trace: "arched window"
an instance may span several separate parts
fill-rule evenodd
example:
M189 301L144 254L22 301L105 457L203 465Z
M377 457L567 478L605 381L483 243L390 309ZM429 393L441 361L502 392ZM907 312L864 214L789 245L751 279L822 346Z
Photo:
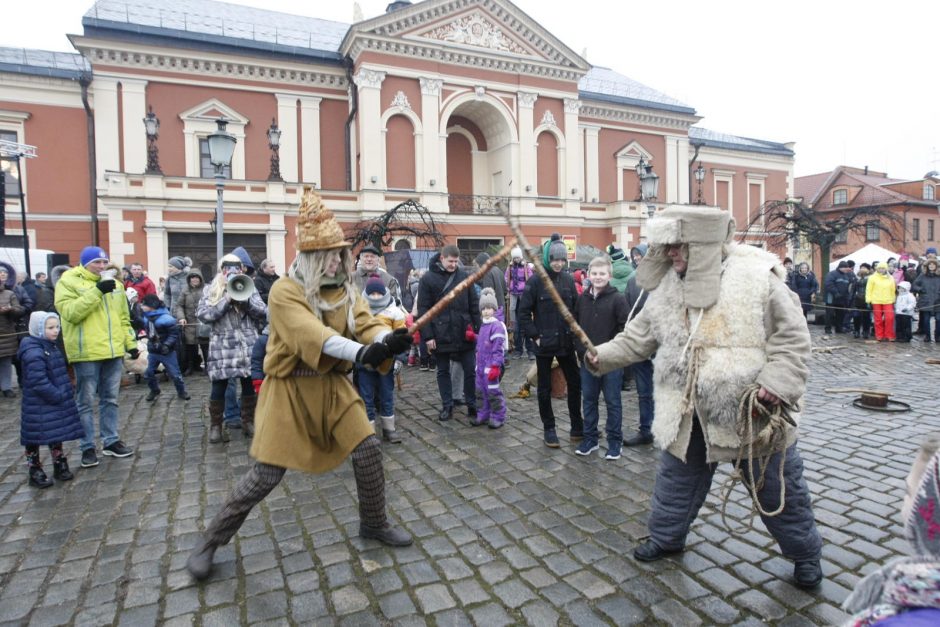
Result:
M388 119L386 130L386 171L387 187L391 189L416 190L415 143L414 128L411 121L403 115L394 115Z
M545 131L538 135L536 156L537 160L537 192L539 196L558 197L559 193L558 176L559 172L558 157L558 141L551 132Z

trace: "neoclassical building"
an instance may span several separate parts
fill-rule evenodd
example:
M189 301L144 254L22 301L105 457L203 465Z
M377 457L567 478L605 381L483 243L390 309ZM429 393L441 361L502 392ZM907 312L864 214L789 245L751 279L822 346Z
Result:
M480 210L503 198L533 241L556 231L601 248L612 241L628 248L642 240L650 204L702 202L731 210L741 226L750 222L763 201L792 195L794 146L715 133L695 125L702 119L694 108L605 67L593 66L508 0L433 0L391 3L386 13L351 25L204 0L100 0L83 16L83 34L70 36L77 54L0 48L0 138L36 146L39 157L22 162L31 245L72 254L96 238L118 262L142 261L153 276L164 275L168 256L186 253L203 269L214 266L215 187L206 139L222 116L237 142L224 193L226 246L245 245L256 258L273 257L280 270L290 261L299 196L304 185L316 186L344 225L369 220L411 197L431 210L451 240L470 253L510 239L503 218ZM656 202L639 201L636 167L641 157L661 179ZM159 118L158 171L148 172L148 140L142 120L150 110ZM280 129L279 180L272 180L267 132L272 123ZM7 234L22 234L17 197L7 195ZM701 165L705 180L696 181L692 172Z

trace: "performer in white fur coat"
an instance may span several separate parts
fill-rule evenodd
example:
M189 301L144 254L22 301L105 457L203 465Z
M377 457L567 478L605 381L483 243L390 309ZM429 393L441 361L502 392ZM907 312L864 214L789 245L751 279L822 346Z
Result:
M758 400L768 405L785 405L795 426L806 383L811 342L798 300L785 284L786 271L776 256L754 247L731 243L735 224L728 213L719 209L669 206L648 222L649 251L637 269L637 283L650 293L644 308L615 339L597 347L597 357L588 356L588 368L599 375L654 356L654 438L663 451L651 502L650 539L635 548L634 557L649 562L683 550L688 530L707 496L718 461L735 461L742 444L738 435L739 401L750 386L759 385ZM808 488L802 474L802 463L796 446L797 428L788 424L784 430L785 450L772 454L759 499L764 511L771 512L779 507L779 465L782 457L786 491L783 511L778 516L761 516L785 556L795 562L794 579L801 587L811 588L821 583L821 540L814 521ZM754 459L773 452L759 445L752 450Z

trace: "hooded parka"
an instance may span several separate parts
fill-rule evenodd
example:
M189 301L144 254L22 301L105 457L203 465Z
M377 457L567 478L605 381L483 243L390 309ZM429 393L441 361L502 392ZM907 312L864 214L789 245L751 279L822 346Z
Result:
M55 307L61 317L62 329L67 357L70 362L98 361L123 357L126 352L137 347L123 284L118 280L112 292L105 294L96 288L101 277L82 266L76 266L63 274L55 285Z
M194 345L199 344L198 329L200 322L197 316L196 311L204 289L204 282L201 273L197 269L188 273L186 279L186 290L179 295L173 309L172 314L180 323L185 320L186 324L182 326L182 332L183 340L186 345ZM195 287L190 286L190 280L193 276L199 278L199 284Z

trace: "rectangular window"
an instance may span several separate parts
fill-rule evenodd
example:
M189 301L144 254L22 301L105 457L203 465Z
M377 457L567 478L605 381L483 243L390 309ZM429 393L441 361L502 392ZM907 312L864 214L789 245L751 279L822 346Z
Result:
M847 194L847 190L843 189L833 191L833 205L843 205L848 204Z
M717 181L716 184L717 195L716 202L721 209L728 210L730 205L730 181Z
M912 227L911 231L913 240L919 240L920 236L920 219L914 218L912 221Z
M20 190L19 185L19 181L16 177L16 166L13 160L4 159L0 161L0 168L5 174L6 199L10 200L14 200L18 201ZM19 143L18 135L16 131L6 130L0 130L0 140ZM20 159L20 166L21 170L25 165L25 159Z
M935 200L935 188L933 184L929 183L925 183L923 190L923 200Z
M866 224L866 241L872 242L875 241L879 241L880 237L880 230L878 221L871 221Z
M208 138L199 138L200 162L200 176L203 178L214 178L215 174L215 167L211 162L208 142ZM231 179L231 165L224 167L223 173L225 179Z
M847 243L848 237L848 230L844 230L837 234L835 238L834 243L838 244L842 244Z
M932 242L934 239L934 219L928 219L927 230L927 240Z
M460 250L461 255L459 259L468 267L473 263L475 259L481 252L485 252L491 255L503 246L503 239L466 238L458 237L456 244Z

